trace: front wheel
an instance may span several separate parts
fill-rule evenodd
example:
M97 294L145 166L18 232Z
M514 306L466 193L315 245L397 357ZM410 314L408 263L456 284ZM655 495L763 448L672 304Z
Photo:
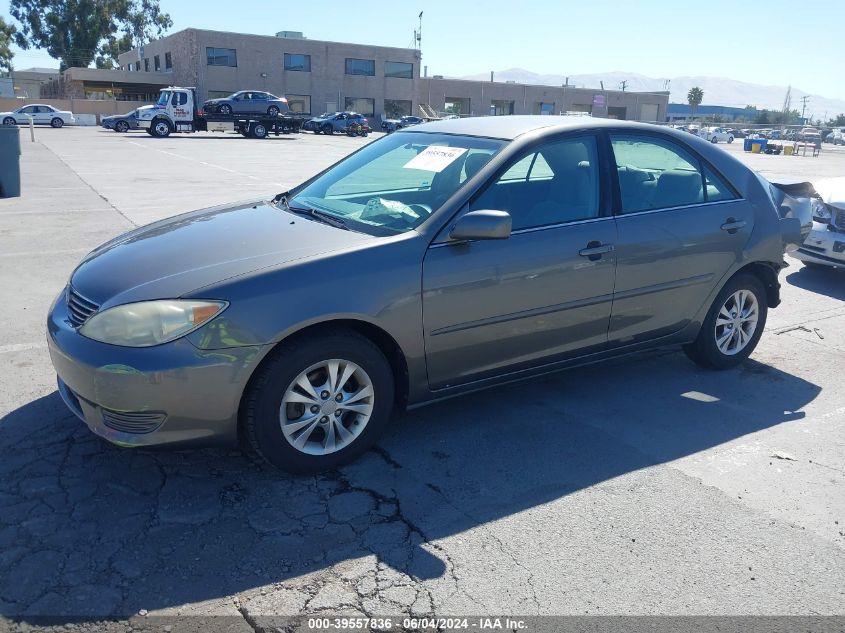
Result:
M224 104L219 107L218 111L219 113L224 115L228 115L232 114L232 107L226 104Z
M272 117L276 117L279 113L279 108L276 106L270 106L267 111L267 114Z
M327 124L323 126L321 130L324 134L328 135L332 135L334 131L333 126L329 124Z
M16 125L16 121L14 118L10 117L6 117L3 121L3 125Z
M373 445L387 426L394 403L394 383L391 368L381 351L370 340L351 330L338 329L313 337L282 344L255 374L245 396L241 412L243 437L249 448L275 467L294 473L313 473L338 467L358 457Z
M56 117L51 120L51 126L54 128L61 128L64 124L64 120L58 117Z
M152 134L156 137L161 138L165 138L170 135L171 131L170 124L166 120L160 119L153 122L152 127Z
M752 274L742 273L729 280L712 304L695 341L685 346L684 350L688 357L701 366L710 369L728 369L738 365L748 358L755 348L762 334L766 321L768 308L764 287L758 278Z

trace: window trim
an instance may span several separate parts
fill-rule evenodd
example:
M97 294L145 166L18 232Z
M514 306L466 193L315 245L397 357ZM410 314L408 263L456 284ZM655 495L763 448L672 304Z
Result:
M409 79L414 80L414 63L412 62L385 60L383 64L383 69L384 77L386 78ZM387 64L399 64L407 66L410 66L410 72L409 76L390 74L388 74L387 69Z
M376 76L375 59L355 58L345 58L344 67L345 75L354 76ZM371 62L373 71L371 73L349 73L349 61L356 61Z
M610 183L613 202L612 207L612 213L615 217L620 218L689 208L693 207L734 202L746 199L727 177L708 160L692 147L682 141L671 136L650 131L638 130L630 131L623 128L608 128L600 131L600 135L604 137L605 151L610 172ZM643 138L659 140L680 148L698 163L698 167L702 180L704 201L656 209L648 209L627 213L622 212L621 195L616 161L612 146L612 135L623 136L635 136ZM735 197L729 200L707 201L705 168L710 169L716 177L726 184Z
M311 54L285 52L283 55L283 70L293 72L311 72ZM307 58L307 68L296 68L288 67L288 59L295 56Z
M221 67L238 68L237 53L237 49L228 47L206 46L206 66ZM234 54L234 64L215 64L209 63L209 53L210 49L215 51L220 50L232 51Z

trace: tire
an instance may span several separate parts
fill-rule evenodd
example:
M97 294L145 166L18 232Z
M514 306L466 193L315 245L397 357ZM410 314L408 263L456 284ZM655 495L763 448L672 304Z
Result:
M157 119L152 122L151 127L152 133L154 137L161 138L165 138L169 136L172 130L170 124L167 120L163 119Z
M328 135L333 135L334 131L333 126L330 124L325 124L321 129L321 133Z
M378 347L368 339L351 330L338 329L327 331L311 338L302 338L281 344L261 366L251 380L240 409L242 438L249 449L273 466L292 473L309 474L335 468L354 460L374 445L388 424L394 404L394 382L390 365ZM370 409L369 415L347 411L338 417L329 410L336 406L337 397L324 397L319 385L329 375L321 369L325 363L340 362L335 372L338 378L344 376L350 364L358 367L337 393L342 398L349 398L351 405ZM344 445L328 453L329 434L333 432L339 443L343 443L339 431L327 431L341 426L349 433ZM316 396L302 397L304 390L295 384L304 377L314 387ZM301 424L286 435L282 430L283 417L288 425L296 425L299 420L315 420L303 428ZM356 400L354 394L362 393L368 380L372 394ZM295 401L285 404L284 399L289 396ZM294 442L301 442L305 448L296 448ZM303 373L315 367L320 367L307 374ZM308 406L307 402L321 402Z
M729 136L728 141L727 139L728 144L729 144L733 143L734 139L734 137L733 136Z
M129 124L124 121L115 122L114 131L120 133L126 133L129 129Z
M51 125L52 127L57 129L63 127L64 123L63 119L62 119L58 117L54 117L51 121Z
M317 135L321 134L321 133L320 129L315 127L313 131L315 135Z
M151 136L155 136L153 129L151 127L145 129L146 133Z
M17 124L16 120L12 117L6 117L3 121L3 125L15 125Z
M711 143L716 144L718 143L718 140L716 136L713 136L711 139Z
M267 127L260 123L254 123L251 128L251 134L254 138L261 139L265 138L268 134Z
M218 108L218 112L221 114L226 115L231 115L232 113L232 107L227 104L223 104Z
M267 114L272 117L274 117L278 116L279 112L279 108L276 106L270 106L267 111Z
M740 273L728 281L714 301L704 320L696 340L683 348L687 356L697 364L708 369L727 369L737 366L747 359L755 348L765 327L768 307L765 290L760 280L751 273ZM746 305L745 313L750 314L748 307L749 296L753 296L756 307L756 320L753 331L748 327L748 322L736 321L727 325L717 325L717 318L722 320L733 317L734 313L731 306L736 307L736 296L740 293L746 293L745 301ZM726 345L728 349L736 338L738 345L736 350L726 352L721 349L716 339L730 335ZM740 346L742 332L748 336L744 345ZM741 323L737 328L736 323Z

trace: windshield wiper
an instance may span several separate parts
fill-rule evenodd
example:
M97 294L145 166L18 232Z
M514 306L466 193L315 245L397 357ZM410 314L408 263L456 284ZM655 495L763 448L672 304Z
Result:
M312 208L304 207L293 207L286 203L286 209L291 212L296 214L308 216L334 227L346 230L351 230L344 220L335 216Z

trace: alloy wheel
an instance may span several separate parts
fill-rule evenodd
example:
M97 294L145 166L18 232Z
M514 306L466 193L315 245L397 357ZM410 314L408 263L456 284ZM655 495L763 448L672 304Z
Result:
M331 359L314 364L299 374L287 388L282 399L279 414L280 424L283 435L289 444L299 451L311 455L327 455L346 448L360 436L372 416L374 403L374 391L372 379L358 364L342 359Z
M755 294L748 289L741 289L730 295L720 309L715 322L715 335L716 345L720 352L726 355L732 356L737 354L745 348L753 338L756 331L759 317L759 307Z

